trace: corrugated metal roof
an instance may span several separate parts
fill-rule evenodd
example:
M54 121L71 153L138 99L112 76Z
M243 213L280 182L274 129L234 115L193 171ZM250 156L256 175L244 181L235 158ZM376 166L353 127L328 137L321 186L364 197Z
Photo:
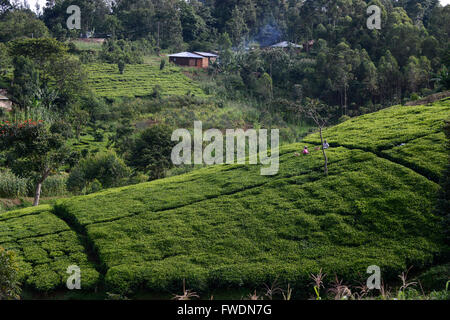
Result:
M196 54L188 52L181 52L174 54L168 56L170 57L187 58L204 58L203 56Z
M284 42L277 43L271 46L271 47L276 48L286 48L291 47L298 48L302 48L302 46L286 41L282 41Z
M205 57L218 57L218 55L212 53L204 52L199 52L195 51L194 53Z
M7 96L1 95L0 96L0 100L9 100L9 98L5 97Z

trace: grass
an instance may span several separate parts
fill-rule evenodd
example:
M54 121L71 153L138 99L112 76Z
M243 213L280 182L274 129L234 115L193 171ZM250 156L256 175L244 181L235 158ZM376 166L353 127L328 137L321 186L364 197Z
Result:
M160 86L162 95L185 95L189 93L199 96L206 96L199 84L185 75L182 68L167 64L163 70L160 70L159 66L154 63L131 65L126 65L124 73L120 75L117 65L113 64L99 63L94 63L86 66L88 74L88 84L97 95L110 98L121 97L130 97L147 96L151 94L156 86Z
M27 265L26 281L38 290L53 290L63 284L62 264L53 265L55 257L46 249L47 237L54 237L56 242L75 247L80 262L90 275L87 280L90 285L105 285L107 292L122 294L144 292L177 293L184 278L187 288L199 293L229 288L254 288L276 280L285 287L289 283L295 292L310 290L310 275L320 271L354 282L361 279L369 265L379 265L386 281L396 280L399 274L413 265L420 270L431 266L436 257L448 250L443 241L442 217L434 215L434 201L439 185L416 168L438 173L444 168L443 158L446 151L438 146L443 142L438 130L449 113L448 100L431 106L395 107L349 121L327 130L326 135L333 147L328 151L330 175L324 176L321 150L313 150L317 142L317 135L308 136L304 142L282 147L280 153L280 173L274 177L260 176L260 166L240 165L225 165L209 167L186 174L139 185L107 190L100 193L60 200L53 206L9 212L0 215L0 245L18 249ZM104 278L100 278L89 262L81 244L88 248ZM312 152L310 156L296 156L306 143ZM63 255L65 264L72 259L68 251ZM417 154L416 149L426 147L425 155ZM405 141L408 148L398 149L398 145Z

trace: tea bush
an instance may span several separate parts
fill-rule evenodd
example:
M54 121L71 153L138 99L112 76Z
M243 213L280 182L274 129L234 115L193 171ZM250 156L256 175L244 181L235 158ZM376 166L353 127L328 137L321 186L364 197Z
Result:
M13 251L7 251L0 246L0 300L20 299L20 295L21 291L19 280L18 273L19 268L17 264L15 255Z
M88 261L87 255L78 235L70 229L68 225L52 213L50 206L41 206L36 208L29 208L18 211L11 211L0 215L0 245L6 249L14 251L18 258L18 269L19 279L28 286L39 291L47 291L62 288L65 284L69 276L66 272L68 265L78 265L82 270L82 289L92 289L98 284L99 276L92 263Z

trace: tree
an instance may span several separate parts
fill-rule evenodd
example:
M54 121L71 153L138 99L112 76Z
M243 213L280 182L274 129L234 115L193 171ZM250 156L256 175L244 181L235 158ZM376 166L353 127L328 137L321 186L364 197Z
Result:
M104 23L104 27L105 31L110 33L113 39L117 37L117 35L122 29L123 28L120 20L115 16L111 15L107 15L105 18Z
M78 141L80 140L80 136L82 128L89 122L90 118L90 116L88 112L84 110L79 107L76 107L71 110L71 119L73 126L75 130L76 137Z
M389 50L388 50L385 55L381 57L378 67L378 76L380 87L380 93L383 103L391 99L395 101L399 99L400 81L400 73L398 64L396 60Z
M171 141L172 130L167 125L155 125L140 133L130 148L130 152L127 158L130 166L149 174L152 179L158 179L164 177L165 171L173 166L171 159L171 153L175 143Z
M232 12L232 16L231 18L227 23L227 30L231 37L231 39L234 45L238 45L242 42L249 31L245 21L243 12L240 10L238 6L235 6L235 7Z
M409 88L412 93L417 92L419 88L428 86L429 78L431 67L430 63L427 57L423 56L419 59L413 56L411 56L408 61L408 65L406 67L406 79L405 79L408 84Z
M332 85L334 90L338 91L340 95L340 103L343 108L343 115L347 115L348 97L348 90L350 81L354 78L353 70L354 58L354 53L346 43L342 42L336 47L336 51L332 56L331 63Z
M13 7L13 6L10 1L11 0L0 0L0 16L1 16L12 9Z
M63 111L67 111L71 105L75 103L86 90L86 81L87 77L78 58L74 56L67 54L68 47L64 44L54 39L43 38L41 39L20 39L13 41L10 45L10 55L16 59L14 75L14 86L21 77L30 78L31 72L31 67L39 73L35 81L40 83L33 88L34 96L38 96L37 89L49 88L54 91L55 95L53 101L58 110ZM12 97L19 98L14 92L22 92L20 81L16 86ZM31 103L28 101L23 101L23 103ZM23 108L28 108L24 104ZM33 96L32 90L30 95Z
M258 94L260 94L265 100L269 100L270 101L273 97L273 82L271 77L268 73L264 73L259 80L259 85L257 89Z
M119 73L122 74L124 73L125 65L125 63L123 59L120 59L117 64L118 66Z
M368 100L372 102L373 96L377 94L379 89L378 84L377 69L375 65L370 58L366 50L363 49L360 55L361 63L359 67L358 79L362 86L361 90L360 95L365 98L365 99L360 102L364 102Z
M104 21L106 17L110 12L110 5L111 1L99 0L58 0L56 1L52 0L47 2L47 4L43 11L42 19L48 27L54 32L56 27L60 25L64 26L68 16L66 10L71 5L75 5L79 6L82 13L81 26L81 32L84 33L91 31L106 32Z
M328 114L327 106L323 104L318 100L312 99L307 99L306 105L298 104L297 109L298 114L302 114L314 122L314 124L318 127L321 140L323 159L324 157L324 171L327 176L328 174L328 158L325 149L323 148L324 144L323 131L327 123L328 119L327 113Z
M10 49L10 54L13 58L23 56L27 58L32 59L34 63L42 69L47 65L45 64L51 64L67 53L68 47L64 44L60 42L55 39L50 38L32 39L25 38L12 41L9 45Z
M228 33L224 32L226 33L221 34L218 41L220 53L220 69L223 70L227 70L231 69L233 58L232 43Z
M179 1L180 9L180 19L182 27L183 40L186 42L191 42L200 38L207 33L205 20L203 20L201 16L197 15L195 11L195 7L190 4L183 1Z
M66 139L59 133L53 132L50 125L40 121L30 120L13 123L5 122L0 126L0 148L8 151L10 159L15 159L9 165L14 173L18 176L31 179L35 185L35 193L33 206L39 205L42 185L51 173L56 171L65 163L69 156L70 151L66 143Z
M413 55L417 56L420 51L421 39L424 29L414 24L402 8L395 8L395 9L392 15L394 21L392 26L387 31L387 40L389 43L390 51L398 62L400 66L404 66L407 62L409 57Z
M2 18L0 22L0 42L7 42L18 38L25 37L32 37L37 38L48 37L49 33L47 28L43 22L36 18L35 14L31 11L14 10L7 13Z
M7 72L8 67L11 65L11 59L8 53L8 51L6 45L2 43L0 43L0 76L5 75Z
M39 72L36 67L32 60L23 56L19 56L14 58L13 63L14 66L13 81L11 88L12 100L16 103L19 108L27 113L32 105L37 96L37 94L41 84L40 79Z
M74 192L83 192L90 193L98 191L104 188L118 187L124 185L131 174L131 170L125 165L124 161L120 158L112 151L106 151L82 160L76 165L70 174L67 183L68 190Z
M0 300L20 299L20 295L21 291L19 279L19 269L15 253L12 251L6 251L4 248L0 247Z

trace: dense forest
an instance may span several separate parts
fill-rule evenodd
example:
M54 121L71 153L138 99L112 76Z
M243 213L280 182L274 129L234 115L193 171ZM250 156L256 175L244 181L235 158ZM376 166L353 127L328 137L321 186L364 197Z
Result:
M225 1L127 0L110 1L102 0L48 0L46 7L39 9L39 15L33 19L34 14L28 10L13 10L8 1L2 0L0 41L4 42L23 36L38 36L51 34L61 41L76 36L78 31L69 31L65 26L68 4L77 4L81 9L81 34L92 32L115 39L148 40L154 50L214 50L231 48L235 50L227 62L228 55L224 55L224 71L228 72L236 90L243 87L258 96L257 79L267 71L273 83L273 98L297 99L306 97L317 98L331 106L339 106L341 115L353 115L375 110L383 106L401 102L404 98L428 93L435 88L448 87L448 67L450 63L449 30L450 8L441 7L438 0L405 0L401 1L379 0L294 1L242 0ZM288 41L301 44L311 40L315 42L311 50L298 54L287 52L253 51L248 54L238 54L249 47L270 45L280 41ZM378 5L382 11L382 30L369 30L366 25L368 5ZM287 101L278 101L279 108L289 107Z

